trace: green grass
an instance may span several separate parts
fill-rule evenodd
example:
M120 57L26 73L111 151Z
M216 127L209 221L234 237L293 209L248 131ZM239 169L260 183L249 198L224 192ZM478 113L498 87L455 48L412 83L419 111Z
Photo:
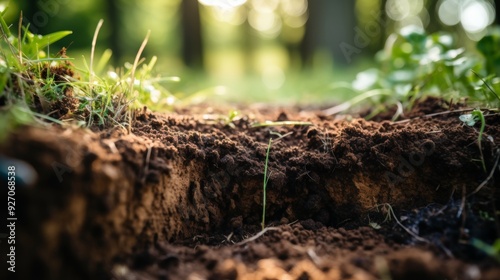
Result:
M99 55L95 52L96 40L103 21L98 24L91 46L90 60L83 59L82 67L78 68L73 65L75 59L61 54L49 47L54 43L71 34L71 31L62 31L42 36L30 33L27 27L18 25L15 35L2 17L1 21L2 35L2 51L0 55L0 97L7 106L21 106L64 122L73 121L83 126L92 126L104 127L118 125L131 126L134 111L145 106L153 110L165 111L172 108L173 104L187 105L200 99L207 100L219 94L221 87L207 87L192 93L173 94L166 87L175 88L171 81L179 81L178 77L161 77L153 74L157 58L146 61L141 55L148 39L149 34L139 48L133 63L126 63L122 68L113 68L109 64L112 51L108 50ZM353 82L328 82L334 74L308 73L291 73L283 88L272 93L260 88L256 78L249 77L243 86L239 80L236 91L229 83L226 89L234 93L228 100L235 102L248 102L247 97L252 96L251 103L259 100L278 102L285 99L289 103L299 103L306 97L308 101L317 98L321 103L345 100L349 95L355 97L335 107L324 111L329 114L336 114L356 107L369 105L373 108L369 117L373 116L391 106L399 107L395 119L412 107L416 100L422 97L433 95L449 100L461 100L465 98L475 107L497 108L500 104L500 77L500 29L492 29L490 33L477 43L476 50L468 52L456 45L453 35L444 33L426 34L423 30L406 28L388 37L385 49L376 56L379 66L359 73ZM55 103L62 101L66 98L65 93L68 89L72 90L75 108L69 108L68 114L55 117L51 110ZM59 75L57 68L73 70L76 75Z
M276 135L277 137L274 141L272 137L269 140L266 152L264 167L263 195L263 205L261 225L263 231L265 227L266 208L267 202L267 189L268 183L270 176L270 171L268 174L269 157L270 151L272 144L277 142L293 133L291 131L285 134L281 134L277 132L271 131L270 132L271 135ZM252 127L273 126L287 126L289 125L308 126L313 124L309 122L287 121L285 122L269 122L259 123L252 125Z
M145 106L153 110L171 107L176 98L164 87L174 81L178 81L178 77L162 77L154 74L154 67L157 61L155 56L148 62L140 56L146 45L149 33L139 49L133 64L126 63L122 68L112 68L109 63L111 51L107 50L98 57L95 52L98 33L102 25L102 20L97 26L92 45L89 64L83 56L83 68L78 68L72 63L75 59L67 56L64 47L61 51L50 49L51 45L73 33L69 31L61 31L42 36L29 32L28 27L18 25L17 34L13 33L4 19L0 17L1 34L0 71L0 114L7 116L0 121L0 127L11 129L19 125L37 122L40 118L46 121L62 123L76 123L81 126L104 128L117 125L130 128L135 112Z

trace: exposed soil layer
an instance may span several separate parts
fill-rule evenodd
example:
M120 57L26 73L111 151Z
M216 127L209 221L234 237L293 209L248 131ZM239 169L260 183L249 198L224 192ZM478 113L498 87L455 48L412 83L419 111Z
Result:
M209 107L165 115L142 112L129 132L121 127L99 132L74 128L52 126L48 128L23 127L12 134L0 148L4 163L18 165L16 248L18 279L425 279L500 279L500 265L471 243L479 240L491 245L500 235L498 223L499 174L497 160L500 137L500 115L486 112L486 127L481 144L486 170L482 166L478 144L478 128L465 126L453 112L426 118L422 113L445 111L440 101L432 99L418 105L409 116L420 117L396 122L325 116L319 112L294 109L250 108L243 110L241 117L231 121ZM270 137L274 139L269 152L266 218L267 231L255 240L245 240L260 233L265 159ZM313 125L251 127L253 123L267 121L308 121ZM32 167L35 173L22 172Z

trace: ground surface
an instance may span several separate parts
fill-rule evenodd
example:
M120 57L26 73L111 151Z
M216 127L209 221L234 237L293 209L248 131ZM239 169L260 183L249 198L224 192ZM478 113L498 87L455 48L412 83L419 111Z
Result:
M496 164L500 139L500 115L486 112L486 126L482 147L487 171L483 170L477 143L478 127L463 126L458 112L428 117L423 115L450 110L448 104L432 99L418 105L404 120L395 123L381 119L370 121L352 117L326 116L317 111L255 107L243 109L238 119L228 122L226 112L206 107L164 115L141 111L129 134L126 128L119 127L102 131L55 127L43 128L24 127L12 134L0 147L0 153L8 157L5 161L20 159L18 170L31 166L38 176L20 172L17 191L18 219L17 235L18 279L500 279L500 264L470 243L475 239L491 244L500 236L498 220L500 173ZM271 136L274 140L270 150L265 233L261 233L263 182L266 151ZM267 121L309 121L312 125L251 128L252 123Z

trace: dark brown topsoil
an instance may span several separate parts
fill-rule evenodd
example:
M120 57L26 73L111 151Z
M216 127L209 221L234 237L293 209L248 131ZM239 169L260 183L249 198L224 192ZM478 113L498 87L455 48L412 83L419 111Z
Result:
M139 114L130 133L121 127L98 132L68 127L24 127L9 135L6 142L0 145L1 165L15 165L17 171L15 248L16 274L1 269L0 279L360 279L500 279L500 263L473 244L479 241L491 244L500 237L498 220L500 172L497 163L500 139L500 115L486 111L486 127L481 144L487 171L483 170L477 139L479 127L463 126L457 111L427 118L423 114L447 110L439 100L431 99L416 106L409 119L400 122L372 121L349 117L330 117L315 111L263 107L243 109L241 116L230 123L210 107L198 108L166 115L147 113ZM266 152L270 138L274 139L269 153L266 218L266 230L261 232L263 186ZM294 120L311 122L312 126L285 126L252 128L251 124L267 120L280 121ZM6 264L7 242L2 239L0 262Z

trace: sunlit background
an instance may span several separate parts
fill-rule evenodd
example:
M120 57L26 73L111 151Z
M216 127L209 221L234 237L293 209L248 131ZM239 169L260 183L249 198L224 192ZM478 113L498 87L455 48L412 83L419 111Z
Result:
M68 49L68 55L76 58L75 63L82 55L88 57L93 35L99 19L104 19L104 25L100 33L97 46L98 54L109 48L113 51L112 64L118 66L132 61L145 35L151 29L151 36L143 56L149 57L158 56L158 74L181 76L181 83L169 85L172 89L190 94L209 90L216 94L229 93L236 97L251 96L256 100L267 101L280 92L285 100L293 102L313 95L328 94L331 81L348 80L361 68L374 63L373 57L383 46L387 35L409 25L419 26L429 32L444 31L453 32L460 43L467 47L482 37L489 26L495 23L495 15L500 1L480 0L358 0L354 1L336 0L156 0L141 1L121 0L28 0L0 2L0 8L7 9L7 21L17 26L21 9L23 13L23 22L33 33L44 34L61 30L72 30L74 33L57 46L53 46L49 53L56 54L63 45Z

